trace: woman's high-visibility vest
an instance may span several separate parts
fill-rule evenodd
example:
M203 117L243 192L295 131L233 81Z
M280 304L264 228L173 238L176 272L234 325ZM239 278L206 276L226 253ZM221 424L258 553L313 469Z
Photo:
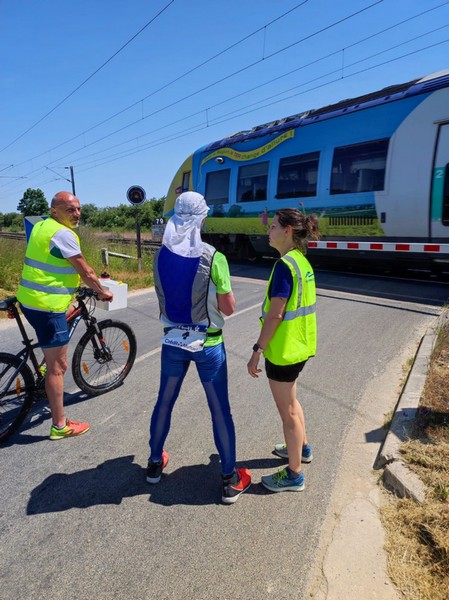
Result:
M316 354L317 338L316 311L316 293L314 272L309 262L300 250L296 249L289 252L280 259L286 264L292 273L293 288L286 305L286 310L282 321L278 326L273 336L264 351L264 356L272 363L278 365L288 365L304 361ZM271 303L268 293L273 275L273 268L267 287L261 318L262 323L269 310Z
M17 294L18 301L26 307L47 311L62 312L66 311L76 290L79 285L80 277L70 262L62 256L58 257L50 253L50 240L56 232L66 227L52 218L48 218L37 223L33 227L27 247L24 264ZM74 231L69 229L76 237L79 243L79 238Z

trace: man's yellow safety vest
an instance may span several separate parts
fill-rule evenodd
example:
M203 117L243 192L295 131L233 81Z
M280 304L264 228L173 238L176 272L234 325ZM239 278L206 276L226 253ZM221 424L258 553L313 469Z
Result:
M79 285L80 277L70 262L62 256L58 257L50 253L50 240L56 232L65 228L73 232L79 243L79 238L75 232L50 217L37 223L33 227L27 247L24 265L17 293L17 297L20 303L26 307L47 311L60 312L66 311L76 290Z

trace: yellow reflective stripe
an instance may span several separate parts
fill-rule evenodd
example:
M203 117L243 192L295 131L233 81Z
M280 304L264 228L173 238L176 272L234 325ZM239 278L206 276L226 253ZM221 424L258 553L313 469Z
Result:
M67 295L71 295L75 293L77 289L77 287L70 288L64 287L49 286L41 284L36 283L25 279L21 279L19 285L32 290L52 294Z
M26 257L24 262L28 266L52 273L65 274L77 274L77 270L72 267L60 267L56 266Z

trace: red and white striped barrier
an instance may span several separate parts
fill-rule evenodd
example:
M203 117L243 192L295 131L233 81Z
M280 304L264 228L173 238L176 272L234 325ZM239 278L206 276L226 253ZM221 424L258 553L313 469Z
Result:
M370 251L404 252L427 253L432 253L449 254L449 244L394 242L380 242L342 241L332 241L308 241L308 248L312 248L331 250L347 250Z

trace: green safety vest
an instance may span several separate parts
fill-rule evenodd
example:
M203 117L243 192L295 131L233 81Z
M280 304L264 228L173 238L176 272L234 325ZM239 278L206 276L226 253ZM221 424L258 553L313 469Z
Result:
M287 365L305 361L316 354L317 338L316 311L316 292L314 272L308 260L299 250L293 250L280 258L289 268L292 274L293 288L286 305L286 310L282 320L264 351L264 356L272 363L278 365ZM269 310L271 303L268 293L273 275L273 270L268 283L262 311L261 324Z
M48 218L34 225L27 246L25 259L22 274L17 293L17 298L22 305L35 309L65 313L80 282L80 277L68 259L50 254L50 240L56 232L65 228L73 232L79 242L77 234L52 218Z

